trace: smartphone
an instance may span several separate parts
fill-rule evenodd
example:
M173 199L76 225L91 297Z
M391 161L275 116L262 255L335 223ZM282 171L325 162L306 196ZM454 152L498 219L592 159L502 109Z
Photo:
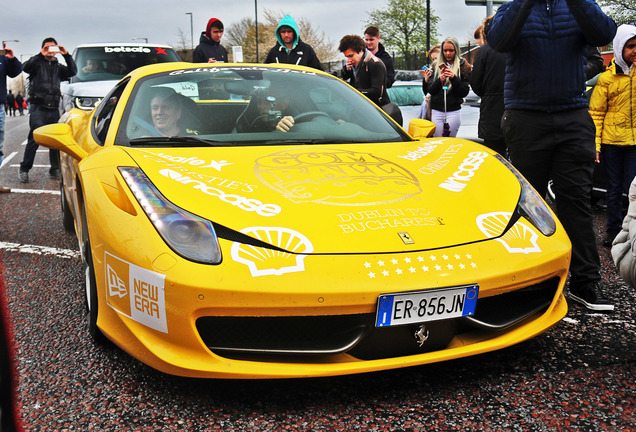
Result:
M6 53L6 49L0 49L0 55L5 55Z
M48 46L48 51L51 52L59 52L60 50L58 46L52 45L50 46Z
M427 70L430 68L426 65L425 64L422 68L422 70Z

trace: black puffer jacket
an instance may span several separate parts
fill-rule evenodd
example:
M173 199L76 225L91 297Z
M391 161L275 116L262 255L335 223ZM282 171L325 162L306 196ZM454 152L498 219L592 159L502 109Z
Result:
M193 53L193 63L208 63L209 59L213 58L217 61L228 62L228 54L226 49L219 43L213 41L205 35L203 31L200 38L199 45L195 49Z
M49 61L40 53L27 60L23 66L23 71L29 74L29 102L34 105L49 109L59 109L61 94L60 87L61 81L67 80L77 73L77 66L71 55L67 53L63 56L68 66L61 65L56 58Z
M476 55L470 79L470 84L474 92L481 97L480 110L480 114L478 126L478 136L486 140L499 139L503 139L503 134L501 128L501 120L504 110L504 89L506 62L506 54L494 51L487 43L482 45Z

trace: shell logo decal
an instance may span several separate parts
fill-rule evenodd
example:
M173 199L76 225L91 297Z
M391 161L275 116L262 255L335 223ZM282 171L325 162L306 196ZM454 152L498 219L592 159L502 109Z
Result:
M542 252L537 242L538 238L536 231L526 224L518 220L513 227L503 236L495 239L499 242L506 248L509 253L522 253L526 254ZM476 222L481 231L489 238L494 238L500 235L508 224L512 215L510 212L495 212L478 216Z
M341 206L374 205L401 201L422 192L421 187L416 177L406 169L389 160L378 157L370 153L328 148L301 148L288 150L262 157L256 161L255 173L261 182L273 190L295 203L304 202Z
M279 276L288 273L305 271L304 262L306 255L314 251L313 245L305 236L295 230L279 227L248 227L239 232L290 252L285 252L237 242L232 243L231 254L233 260L248 266L252 277L272 275Z

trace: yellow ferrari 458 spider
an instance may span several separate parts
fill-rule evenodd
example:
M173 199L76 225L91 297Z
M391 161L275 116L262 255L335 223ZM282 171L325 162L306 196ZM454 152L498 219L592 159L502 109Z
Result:
M505 159L474 142L452 138L429 138L435 126L424 120L412 120L408 133L366 98L340 79L312 69L285 65L218 64L213 66L170 63L139 68L120 81L93 112L70 109L59 123L42 127L34 133L38 144L61 150L63 224L78 236L85 271L89 332L96 341L108 339L150 367L174 375L219 378L277 378L339 375L426 364L497 350L545 332L565 315L568 307L562 293L568 271L571 246L564 230L548 206Z

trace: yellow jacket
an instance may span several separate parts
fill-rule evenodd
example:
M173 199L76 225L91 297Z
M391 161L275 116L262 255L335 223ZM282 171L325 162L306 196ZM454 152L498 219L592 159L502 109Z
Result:
M590 99L589 109L596 127L596 149L600 152L600 144L623 145L636 145L635 127L636 123L636 67L631 67L631 73L627 74L612 60L610 67L604 72L599 77Z

